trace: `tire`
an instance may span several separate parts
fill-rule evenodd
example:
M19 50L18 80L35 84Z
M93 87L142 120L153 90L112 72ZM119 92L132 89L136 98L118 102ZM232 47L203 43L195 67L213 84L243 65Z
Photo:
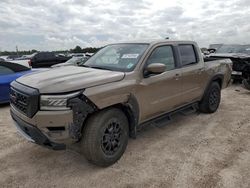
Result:
M111 165L118 161L124 153L127 146L128 140L129 131L128 120L125 114L121 110L114 108L101 111L91 116L87 121L87 123L83 131L83 137L81 141L81 148L86 159L92 163L99 166L106 167Z
M244 88L245 88L249 90L250 90L250 80L245 79L242 81Z
M220 86L218 82L212 82L209 87L205 94L204 94L203 98L200 103L199 106L199 110L204 113L214 113L218 108L220 103L221 97L221 90Z

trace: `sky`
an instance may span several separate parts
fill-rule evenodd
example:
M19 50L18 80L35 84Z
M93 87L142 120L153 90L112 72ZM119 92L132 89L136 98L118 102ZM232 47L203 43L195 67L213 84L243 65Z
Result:
M0 51L8 50L14 51L17 45L19 50L63 50L73 48L77 45L84 47L99 47L111 43L127 41L150 39L162 39L168 37L172 40L195 40L202 47L206 47L212 43L236 43L245 44L250 43L250 0L163 0L0 0Z

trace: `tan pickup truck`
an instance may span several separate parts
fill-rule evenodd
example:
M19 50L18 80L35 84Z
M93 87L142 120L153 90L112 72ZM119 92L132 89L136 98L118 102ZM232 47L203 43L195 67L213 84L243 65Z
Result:
M120 43L108 45L100 50L96 54L83 64L76 66L61 67L32 74L20 78L11 83L11 115L20 133L29 140L40 145L57 150L64 149L71 143L78 142L81 150L89 161L99 166L108 166L119 160L126 148L129 137L135 138L139 127L149 122L161 123L170 118L172 114L190 108L195 108L205 113L214 113L219 106L221 97L221 90L229 84L232 67L232 62L228 59L219 60L207 58L205 62L196 43L188 41L176 41L160 40L162 41Z

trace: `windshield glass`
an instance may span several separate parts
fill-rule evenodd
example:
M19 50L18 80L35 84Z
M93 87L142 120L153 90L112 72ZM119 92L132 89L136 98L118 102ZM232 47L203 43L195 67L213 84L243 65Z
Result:
M72 58L65 62L65 64L79 64L83 63L88 59L85 57L72 57Z
M216 53L241 53L250 54L250 45L223 45L218 49L217 49Z
M103 48L83 64L79 66L83 66L95 68L104 69L116 71L128 72L133 70L138 62L140 58L149 45L147 44L116 44L112 45L109 45Z

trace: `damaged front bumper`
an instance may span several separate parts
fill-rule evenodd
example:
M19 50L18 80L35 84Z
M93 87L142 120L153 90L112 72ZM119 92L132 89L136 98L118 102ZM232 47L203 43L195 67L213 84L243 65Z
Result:
M54 150L61 150L66 149L66 145L61 143L56 143L52 141L36 127L24 121L17 116L12 112L11 111L11 115L17 128L18 132L28 140L42 146L47 147Z
M71 108L71 110L59 111L37 111L34 116L30 118L20 112L15 106L11 104L10 112L19 133L27 139L27 140L54 150L60 150L65 149L68 144L79 141L82 135L82 128L83 124L89 114L94 112L97 108L85 97L82 95L75 98L69 99L69 105Z

